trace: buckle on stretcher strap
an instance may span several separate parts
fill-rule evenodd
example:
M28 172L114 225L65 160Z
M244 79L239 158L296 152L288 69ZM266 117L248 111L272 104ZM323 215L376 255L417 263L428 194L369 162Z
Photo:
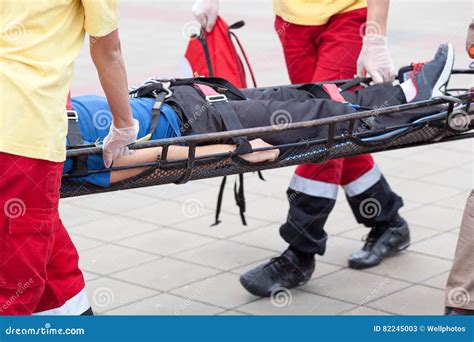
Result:
M347 102L341 94L338 88L335 84L323 84L323 88L330 97L333 100L339 102L345 103Z

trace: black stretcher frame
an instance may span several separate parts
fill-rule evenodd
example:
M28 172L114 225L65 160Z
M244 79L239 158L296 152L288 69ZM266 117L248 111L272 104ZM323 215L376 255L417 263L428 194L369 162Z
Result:
M463 130L451 129L449 119L456 109L456 105L463 105L469 115L473 115L474 93L466 89L454 89L464 94L441 97L429 100L348 114L339 116L286 124L171 138L135 143L129 147L135 150L162 146L163 152L155 162L130 165L100 170L90 170L83 174L63 174L61 193L62 198L172 183L183 184L191 180L224 176L235 174L258 171L306 163L318 163L337 158L437 143L470 138L474 137L474 120ZM328 139L309 139L289 144L256 149L253 151L258 151L290 147L294 148L294 153L281 155L276 162L256 163L249 163L231 152L195 157L196 146L244 136L258 136L264 138L265 134L312 127L327 126ZM435 108L441 113L445 113L444 119L434 119L430 121L405 124L367 132L354 132L354 125L357 120L388 114L399 113L421 108ZM80 183L70 179L91 174L130 169L146 167L146 170L134 177L111 185L105 188L86 183ZM88 155L101 154L101 147L89 147L74 146L67 149L67 157L72 158ZM189 146L188 158L176 160L167 160L168 148L174 145ZM315 85L331 83L349 89L361 84L368 84L369 78L316 83ZM362 139L393 131L398 129L405 129L402 133L386 139L375 142L367 142ZM336 136L336 124L349 122L348 133ZM474 70L453 70L453 74L474 74Z

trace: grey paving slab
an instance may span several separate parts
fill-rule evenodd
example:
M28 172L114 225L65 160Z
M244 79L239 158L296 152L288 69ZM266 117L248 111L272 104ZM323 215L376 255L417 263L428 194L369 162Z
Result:
M444 311L444 291L420 285L416 285L368 304L368 306L377 309L381 309L395 314L404 315L442 315Z
M147 252L165 256L188 250L214 241L214 239L169 228L165 228L160 230L146 233L120 241L120 245L131 247Z
M139 285L163 291L167 291L217 274L219 271L214 269L168 258L163 258L158 260L128 269L124 271L112 274L110 277L118 279Z
M454 253L458 238L455 234L448 233L444 233L435 237L413 244L409 250L447 259L451 259L454 257Z
M224 312L223 312L217 315L224 316L241 316L246 315L246 314L236 311L232 310L228 310Z
M206 266L211 266L223 270L228 270L251 263L252 262L263 258L272 256L275 253L269 251L228 241L219 241L182 253L176 254L175 257L182 260L193 262Z
M254 217L258 219L274 223L283 223L286 219L288 213L289 205L285 197L281 196L282 197L269 197L262 199L256 200L249 203L246 209L246 215L249 217Z
M173 225L173 227L182 230L215 238L226 238L240 234L244 234L258 228L269 224L268 222L254 218L247 217L247 226L243 226L240 216L233 215L225 213L221 213L220 218L221 223L216 226L213 225L215 221L215 215L213 214L206 215L196 218L191 221L187 221Z
M418 180L411 180L397 184L396 192L406 200L412 200L416 202L423 203L430 203L454 196L454 195L458 194L459 190L451 187L431 184L422 182Z
M130 191L121 191L117 192L111 192L86 196L85 201L78 202L79 206L106 213L119 214L131 210L144 207L158 202L158 200L147 196L143 196Z
M472 189L472 171L465 168L458 168L450 168L447 170L433 174L424 178L424 181L429 182L435 184L445 185L446 186L459 188L461 190L466 190Z
M395 278L409 282L416 283L432 277L439 274L441 272L449 270L453 264L449 261L437 258L418 254L410 252L404 252L396 257L387 258L379 265L368 270L368 272Z
M87 209L76 206L70 203L65 205L61 200L60 202L59 209L60 217L65 227L69 230L80 224L94 221L108 217L105 213L103 213Z
M88 238L83 237L73 234L69 234L71 239L73 242L77 250L80 252L86 251L86 250L97 247L101 245L104 245L104 242L102 242Z
M284 290L270 298L264 298L239 307L236 309L243 312L254 315L335 315L347 310L353 306L348 303L324 297L309 293L296 290Z
M185 221L192 220L211 213L208 209L205 209L202 202L191 197L185 202L180 203L167 200L161 200L154 204L148 206L123 213L124 216L140 220L145 222L168 226Z
M113 242L129 237L155 230L163 229L159 225L142 222L135 220L112 214L104 218L90 222L78 225L73 228L73 232L81 236L106 242Z
M199 200L206 208L211 210L215 210L220 186L220 184L216 186L211 186L207 185L207 187L197 192L192 192L192 198ZM227 181L228 185L223 193L222 208L228 212L233 212L238 214L239 210L236 204L234 194L232 177L229 178L231 179ZM264 194L257 194L246 190L245 198L248 205L253 201L264 198ZM179 201L184 202L189 199L190 195L188 194L184 194L180 196L174 196L173 199ZM247 182L245 182L246 189L248 185Z
M78 265L84 270L103 275L109 274L159 258L157 256L127 248L111 245L106 245L91 249L81 253L81 257Z
M83 272L84 279L87 283L88 282L92 280L100 278L102 276L92 273L83 271L82 274Z
M437 288L441 290L445 290L447 282L450 272L448 271L424 281L421 283L424 285Z
M213 305L230 309L247 303L255 300L258 298L248 293L240 284L238 280L238 276L233 274L227 273L208 278L204 280L194 283L172 291L172 293L184 297Z
M184 185L179 185L171 184L149 187L142 188L131 190L131 192L141 195L163 199L175 198L186 195L190 195L208 188L206 184L201 181L193 181Z
M409 286L410 284L402 281L396 280L381 276L353 270L349 269L343 269L343 270L312 280L301 288L302 290L329 297L343 300L360 305L364 305L376 299L386 295L400 290Z
M429 228L440 231L446 231L451 230L459 225L461 221L462 217L462 211L460 210L451 209L439 207L432 205L428 205L426 206L420 207L403 213L404 218L409 222L418 226Z
M323 261L330 263L339 265L345 267L347 266L347 258L354 252L362 248L364 242L360 241L356 241L349 239L343 238L336 236L330 236L327 242L326 251L322 257L317 258Z
M87 293L88 291L89 300L95 313L100 314L108 310L148 297L158 294L158 291L156 291L129 284L109 278L101 278L87 282L86 287Z
M443 207L447 207L452 209L461 210L465 207L466 202L471 191L469 189L463 191L452 197L444 199L434 203L436 206Z
M161 294L149 298L108 311L107 314L114 315L173 315L177 316L186 315L211 315L220 314L224 309L219 308L168 294Z
M371 308L364 306L356 306L345 312L341 313L341 315L362 316L383 316L390 315L389 313Z
M279 233L279 225L272 224L266 227L253 230L247 233L241 234L230 239L234 241L253 246L258 247L270 249L278 252L282 252L284 250L288 247L288 243L284 241L281 237Z

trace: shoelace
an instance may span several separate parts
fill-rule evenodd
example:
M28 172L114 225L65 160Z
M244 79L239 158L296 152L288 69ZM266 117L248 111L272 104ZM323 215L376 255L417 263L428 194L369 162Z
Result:
M383 235L385 231L380 229L372 228L372 230L362 238L362 242L363 240L365 243L363 248L371 248L374 243Z
M413 63L411 64L413 68L412 72L411 72L409 77L413 80L413 79L415 76L421 69L425 64L425 62L420 62L418 63Z

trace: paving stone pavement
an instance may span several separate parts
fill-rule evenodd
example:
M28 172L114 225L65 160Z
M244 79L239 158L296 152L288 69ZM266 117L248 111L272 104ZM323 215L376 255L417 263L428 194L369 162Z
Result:
M272 300L257 298L245 292L237 280L240 274L278 254L286 247L278 233L279 226L285 218L288 205L284 193L294 168L265 171L266 182L259 181L255 175L247 175L248 226L242 226L229 189L225 197L221 225L212 227L219 180L211 179L178 186L170 185L62 200L60 205L62 218L79 251L91 302L97 314L165 315L234 314L376 315L441 314L443 309L443 290L451 265L464 203L474 182L473 142L468 140L452 143L376 154L375 158L395 191L404 198L405 206L401 212L411 225L413 241L408 250L377 267L363 271L352 271L345 266L348 255L362 245L361 239L369 231L356 223L341 190L336 207L327 224L329 238L327 255L319 258L316 272L308 284ZM130 83L135 84L152 75L179 76L179 61L187 44L184 34L193 19L190 12L191 1L134 1L121 2L121 37ZM418 60L430 59L439 43L449 41L455 45L458 55L456 67L467 67L468 60L463 51L466 28L473 10L471 1L400 1L393 1L390 18L389 41L395 64L399 66ZM260 85L288 84L282 52L274 29L271 1L222 1L222 13L229 22L245 19L248 25L239 32L253 66ZM74 95L101 92L86 46L77 63L73 91ZM473 80L456 78L452 83L464 86L474 84Z

